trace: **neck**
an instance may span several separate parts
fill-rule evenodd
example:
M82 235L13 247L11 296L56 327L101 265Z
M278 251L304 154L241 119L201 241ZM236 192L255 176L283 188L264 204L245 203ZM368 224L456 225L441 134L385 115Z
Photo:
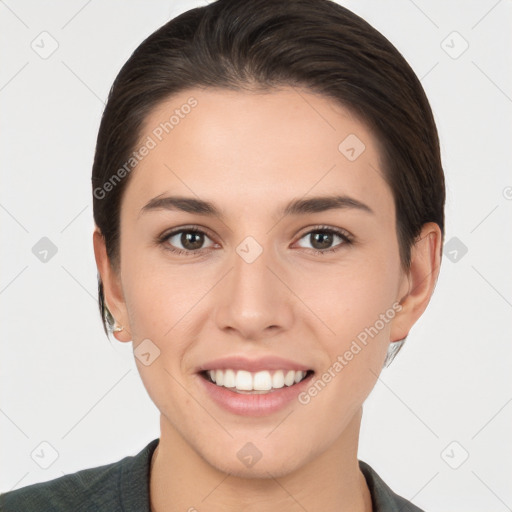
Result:
M212 466L197 453L162 415L160 440L151 460L150 487L151 512L199 511L218 512L242 511L249 512L282 512L283 508L288 511L321 510L327 512L372 512L371 496L364 477L359 468L357 457L358 438L362 411L360 410L347 426L341 436L324 452L293 472L277 478L244 478L225 473Z

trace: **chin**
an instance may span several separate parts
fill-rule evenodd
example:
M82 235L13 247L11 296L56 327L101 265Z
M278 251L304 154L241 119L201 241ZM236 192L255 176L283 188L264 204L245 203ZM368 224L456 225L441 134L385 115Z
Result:
M251 467L246 467L236 458L229 461L223 460L207 461L217 470L238 478L251 479L262 479L279 478L294 472L300 465L296 465L287 461L274 459L263 461L263 457Z
M307 462L307 457L311 455L298 447L291 446L286 449L282 446L278 448L269 446L260 450L250 442L234 442L232 448L223 449L213 453L209 450L199 454L209 465L219 471L239 478L266 479L285 476L299 469ZM229 458L225 455L229 453Z

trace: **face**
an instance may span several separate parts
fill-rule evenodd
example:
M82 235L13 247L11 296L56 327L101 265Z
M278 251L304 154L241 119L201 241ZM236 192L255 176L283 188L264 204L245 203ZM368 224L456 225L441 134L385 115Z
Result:
M108 287L107 302L133 342L138 369L148 393L162 414L162 429L174 434L211 466L231 474L258 476L285 474L303 467L354 435L362 405L380 373L389 343L408 333L400 302L410 288L409 277L401 270L392 192L384 180L376 141L368 129L345 109L326 98L298 89L287 88L264 94L207 89L190 89L159 105L147 118L139 141L151 148L133 170L121 206L119 297ZM177 109L171 130L166 123ZM196 106L183 108L192 96ZM249 457L261 458L251 467Z

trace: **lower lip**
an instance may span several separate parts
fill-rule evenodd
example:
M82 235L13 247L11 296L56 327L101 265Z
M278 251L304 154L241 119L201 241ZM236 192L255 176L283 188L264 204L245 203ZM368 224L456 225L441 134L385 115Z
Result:
M291 386L286 386L264 394L244 394L231 391L225 387L218 386L198 374L199 381L213 401L226 410L237 415L250 416L262 416L271 414L284 408L294 400L296 399L299 394L307 388L314 374L310 375L300 382Z

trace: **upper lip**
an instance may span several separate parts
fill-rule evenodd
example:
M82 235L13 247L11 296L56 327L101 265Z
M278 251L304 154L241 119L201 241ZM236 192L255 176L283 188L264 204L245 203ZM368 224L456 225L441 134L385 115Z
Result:
M311 368L295 361L269 355L251 359L240 356L228 356L210 361L200 366L197 371L200 372L204 371L222 369L245 370L251 372L281 370L288 370L307 371Z

